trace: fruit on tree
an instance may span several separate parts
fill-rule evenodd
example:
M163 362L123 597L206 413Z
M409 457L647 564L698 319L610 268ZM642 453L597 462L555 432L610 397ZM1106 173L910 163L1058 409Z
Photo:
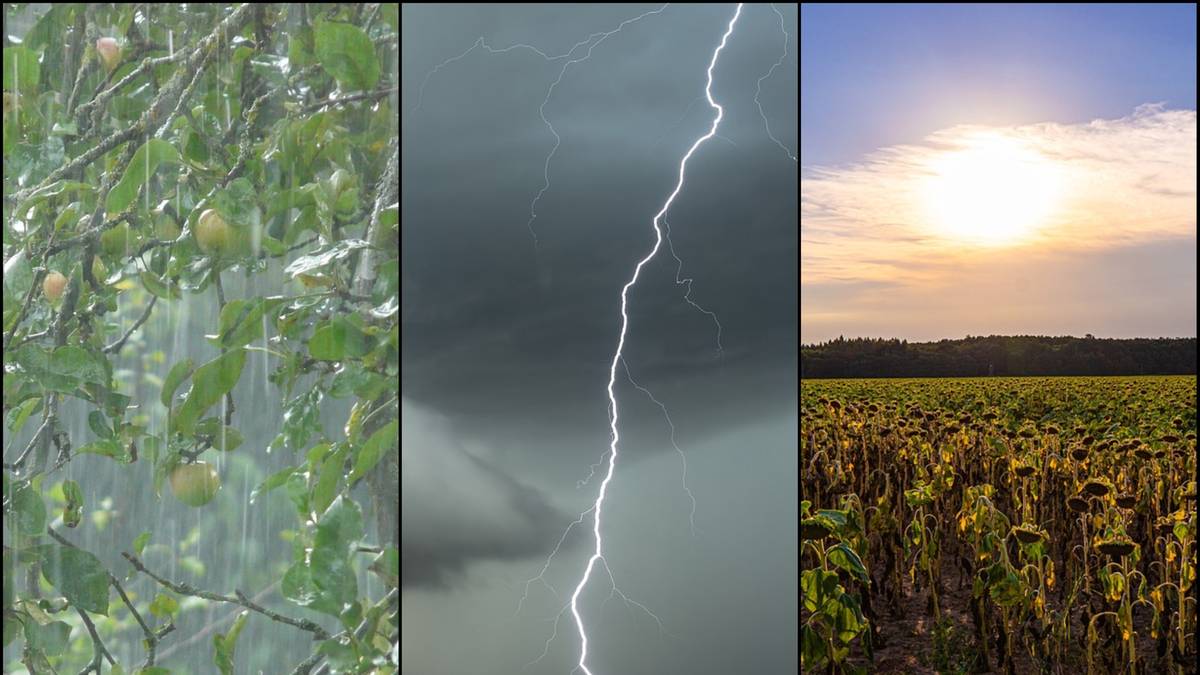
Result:
M96 41L96 49L100 56L106 68L111 71L119 63L121 56L121 49L116 40L110 37L101 38Z
M100 236L100 248L108 257L120 257L126 255L132 251L136 245L136 237L131 236L130 226L126 223L122 223L103 232Z
M42 287L45 295L51 302L57 302L61 297L67 284L67 278L59 272L52 271L48 273L43 281Z
M180 501L192 507L200 507L210 502L220 488L221 482L216 470L212 465L205 462L197 462L192 464L182 464L176 467L170 475L170 483L173 495Z
M218 255L229 252L233 235L228 224L215 209L207 209L199 217L195 226L194 235L201 250L207 253Z

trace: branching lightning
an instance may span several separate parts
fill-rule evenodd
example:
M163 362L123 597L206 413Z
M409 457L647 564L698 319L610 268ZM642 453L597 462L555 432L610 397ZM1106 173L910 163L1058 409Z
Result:
M656 10L651 10L631 19L624 21L614 29L602 34L600 38L591 44L583 57L567 61L563 66L554 82L550 86L542 103L539 107L539 114L543 122L554 136L555 140L554 144L544 163L544 184L532 200L530 207L530 215L527 226L534 241L535 249L538 245L538 240L536 232L533 228L533 223L536 218L536 207L542 196L550 187L549 169L551 161L561 143L561 138L545 115L545 108L551 97L554 90L561 81L567 70L571 65L588 59L595 47L612 35L621 31L625 26L638 21L648 16L661 13L668 7L669 3ZM589 40L597 35L593 34Z
M545 109L555 89L561 82L567 70L570 66L587 60L597 46L629 25L649 16L662 13L671 3L667 3L660 7L624 21L612 30L594 33L576 43L566 53L553 56L534 46L522 43L499 49L489 46L484 37L479 37L472 46L459 55L447 59L438 64L427 73L419 89L417 103L411 112L416 112L422 109L424 91L432 76L446 66L464 58L477 48L482 47L493 55L520 49L525 49L533 52L550 62L565 59L569 59L561 68L555 80L551 83L539 108L539 115L556 140L544 163L544 184L531 201L527 228L537 249L539 240L532 224L536 218L536 207L541 198L550 186L549 170L551 161L561 143L561 138L545 115ZM584 55L577 58L571 58L577 50L586 45L588 49Z
M622 361L629 320L627 312L628 292L637 282L643 267L657 254L663 239L663 233L659 223L683 187L687 162L699 146L715 135L724 112L723 108L714 101L711 91L713 71L720 53L725 46L742 11L743 4L739 3L733 17L730 21L718 47L714 51L708 68L705 94L710 106L717 111L709 132L695 141L681 160L677 185L652 221L656 236L655 244L649 253L637 263L631 278L623 287L621 293L621 328L617 346L610 367L610 376L607 387L610 409L610 425L611 439L609 451L607 472L601 483L593 509L593 531L595 543L594 553L590 556L584 572L571 597L570 606L581 642L578 668L586 675L594 675L587 665L588 636L578 604L580 594L587 585L596 563L603 559L603 540L601 532L603 502L614 473L619 441L619 409L614 390L618 362Z
M683 262L674 249L666 214L683 188L687 163L698 148L707 140L717 138L737 147L734 141L717 133L725 111L712 97L713 70L743 10L743 3L739 3L711 57L703 96L692 100L672 129L687 119L696 103L704 99L716 114L707 133L694 141L680 161L677 184L651 221L656 236L653 247L635 266L631 277L621 290L621 327L615 351L612 358L607 386L610 445L599 461L591 465L589 476L576 484L584 488L606 463L606 468L594 503L567 526L537 576L527 580L514 617L521 613L533 585L539 583L561 602L559 591L545 579L554 560L574 527L582 525L591 514L594 547L584 570L569 599L548 622L553 622L553 630L540 655L525 667L533 666L547 656L551 644L557 636L559 623L569 609L580 638L580 652L575 671L593 675L587 664L589 640L580 605L580 596L588 585L597 564L602 565L610 581L610 592L601 607L617 595L631 610L636 607L654 619L661 633L669 635L658 616L643 604L631 598L617 586L613 573L603 554L602 513L607 491L615 471L620 440L618 406L615 390L618 364L622 366L629 382L660 408L669 426L671 444L681 459L681 480L691 506L689 521L693 536L697 533L695 522L696 500L687 483L687 463L685 454L677 443L675 426L664 404L634 379L623 355L629 323L627 305L629 292L638 282L642 269L657 255L665 238L668 251L676 263L675 284L685 286L684 300L695 309L711 318L716 328L716 347L718 356L723 355L722 327L717 315L695 302L691 296L693 279L682 276ZM554 138L554 143L544 160L543 183L530 202L527 226L537 251L539 244L535 225L538 204L550 187L550 167L562 140L544 110L572 65L588 60L599 45L628 26L650 16L660 14L669 7L669 3L624 21L611 30L593 33L576 43L564 53L552 55L533 45L520 43L501 48L492 47L484 37L479 37L470 48L437 64L426 75L419 88L417 102L410 114L422 110L424 92L433 75L480 48L494 55L520 50L532 52L547 62L563 62L538 108L539 116ZM782 14L772 3L771 8L779 18L784 37L783 54L758 81L754 99L769 138L795 162L797 157L774 136L760 100L762 85L786 59L789 37ZM660 145L668 130L650 148L651 153Z
M761 92L761 86L763 81L771 76L775 69L783 63L787 56L787 48L789 36L786 30L784 18L774 4L770 4L770 8L776 13L779 18L781 30L784 36L783 52L777 62L769 69L767 73L758 79L757 84L756 93L754 99L764 123L767 135L795 162L798 162L797 157L781 142L772 134L769 123L766 116L759 99Z

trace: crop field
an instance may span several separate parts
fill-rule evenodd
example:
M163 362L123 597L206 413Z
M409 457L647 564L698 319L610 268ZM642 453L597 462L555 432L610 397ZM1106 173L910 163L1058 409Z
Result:
M801 381L801 665L804 673L1196 673L1196 377L1091 377Z

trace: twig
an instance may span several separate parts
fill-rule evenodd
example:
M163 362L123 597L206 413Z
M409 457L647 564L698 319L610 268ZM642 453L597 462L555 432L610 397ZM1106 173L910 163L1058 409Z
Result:
M3 342L3 347L6 353L12 339L26 315L31 305L31 301L42 284L42 278L48 271L44 268L40 268L35 274L31 285L16 319L11 329L5 336Z
M322 640L330 638L328 632L316 623L306 619L294 619L265 609L260 606L241 599L245 595L238 591L240 597L228 596L198 589L188 584L174 582L159 576L148 569L137 556L123 551L122 556L128 560L137 570L146 574L158 583L180 594L239 605L263 614L276 621L296 627L314 634L315 638Z
M91 662L84 669L80 671L79 675L86 675L94 671L98 675L101 673L101 661L102 657L107 659L110 665L115 665L115 661L106 648L102 640L99 636L93 623L84 611L76 607L75 609L83 621L91 637L93 645L93 657Z
M322 100L307 104L300 109L302 113L329 105L336 105L359 100L383 98L398 90L397 86L385 89L356 94L333 99Z
M109 571L105 569L109 582L116 590L124 603L128 608L145 635L145 644L147 651L146 666L153 666L155 662L155 652L159 639L174 629L174 625L170 624L162 629L157 633L148 626L126 593L118 579ZM47 527L47 533L57 541L66 546L79 550L83 549L64 538L52 528Z
M397 139L392 140L389 161L378 182L375 200L365 238L373 246L364 249L359 259L352 287L354 294L362 296L369 296L377 275L377 270L374 261L374 247L380 246L376 239L381 237L379 223L379 215L382 209L396 200L398 161L399 149Z
M243 610L235 609L223 617L206 625L184 641L172 645L158 656L164 660L177 651L204 639L209 634L216 630L219 626L235 618ZM276 581L253 597L253 601L260 601L268 595L279 586L280 582Z
M318 652L316 661L311 657L301 664L293 671L293 675L307 675L315 665L321 661L324 655ZM367 630L372 624L370 616L363 618L352 634L355 640L361 640L366 636ZM398 602L399 590L394 588L371 609L392 605ZM328 664L323 664L313 675L323 675L328 673ZM338 639L345 636L348 631L344 631L332 637ZM300 669L307 664L307 669Z
M120 350L132 334L142 326L149 317L153 309L158 297L153 295L141 317L125 333L119 340L103 348L103 353L116 353Z

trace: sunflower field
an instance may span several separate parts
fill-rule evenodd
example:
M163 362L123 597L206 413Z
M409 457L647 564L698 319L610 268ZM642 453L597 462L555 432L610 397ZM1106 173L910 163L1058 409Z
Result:
M804 673L1196 673L1196 376L1148 377L803 380L801 387L801 665Z

